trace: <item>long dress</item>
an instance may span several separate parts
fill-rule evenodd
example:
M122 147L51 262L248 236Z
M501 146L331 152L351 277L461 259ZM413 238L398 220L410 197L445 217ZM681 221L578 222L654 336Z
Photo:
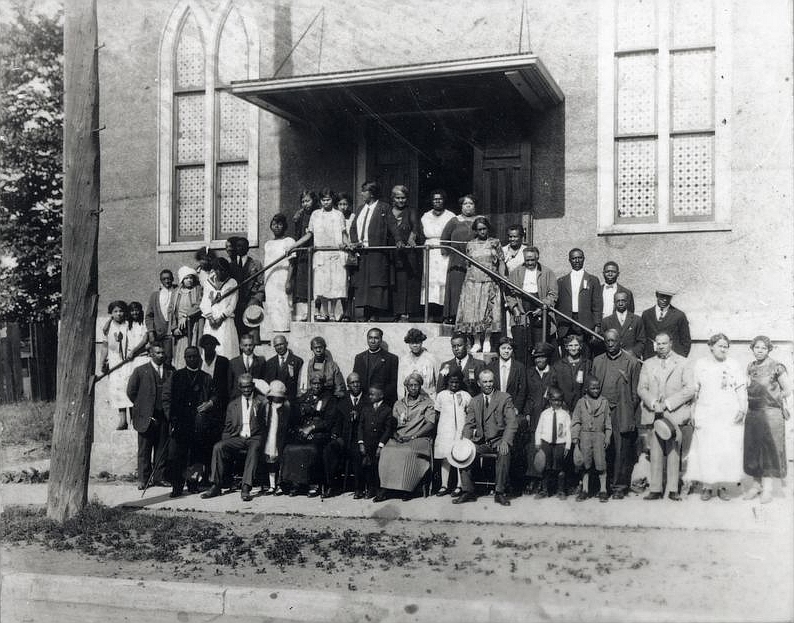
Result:
M202 314L205 319L204 334L213 335L220 343L216 350L217 354L231 359L239 355L239 342L234 317L238 296L237 292L228 296L218 303L213 304L221 296L238 285L233 278L229 278L220 285L212 278L207 281L207 286L204 290L200 306ZM210 320L225 318L219 328L212 328Z
M306 395L298 401L298 416L289 428L287 441L280 459L281 466L280 481L296 486L323 482L322 465L322 455L324 446L328 443L335 424L336 399L326 391L320 396Z
M455 253L449 252L448 259L448 269L444 293L444 317L456 317L462 288L467 270L466 262L464 258ZM442 240L454 241L451 246L465 252L465 244L473 238L472 224L475 217L464 217L460 215L448 221L441 234Z
M467 271L460 297L456 320L456 330L470 334L500 331L502 326L502 310L500 288L490 277L478 268L471 266ZM499 260L503 258L501 245L497 239L492 238L485 240L473 240L467 243L466 254L474 260L488 267L495 269Z
M694 431L689 455L686 479L710 484L723 482L736 483L743 478L743 442L744 426L742 422L735 423L734 419L738 411L746 407L745 374L737 363L729 359L721 362L709 356L696 361L694 368L695 382L699 388L694 410Z
M442 254L441 249L430 249L428 256L428 265L424 274L424 279L428 281L428 302L432 304L443 305L446 286L449 257ZM425 237L425 245L439 245L442 239L442 232L449 221L455 217L454 213L446 209L438 216L431 210L422 215L421 222L423 233ZM426 304L424 283L421 294L421 303Z
M107 355L108 367L111 369L122 363L134 344L130 343L129 339L127 322L118 323L111 320L105 340L107 347ZM132 372L128 365L124 365L110 373L108 380L109 386L109 400L112 406L119 409L130 407L132 404L127 397L126 392L127 383Z
M397 422L394 436L382 449L378 465L381 488L410 492L414 490L430 468L432 456L432 431L428 435L400 443L396 438L413 436L428 422L435 424L437 417L433 402L423 391L414 401L406 396L396 402L393 408L393 416Z
M347 297L347 275L345 267L346 252L342 249L334 251L321 251L313 253L313 293L315 297L323 297L331 299ZM345 221L344 217L340 211L334 209L328 210L321 209L313 212L309 220L307 230L313 233L313 247L339 247L344 243Z
M264 275L265 303L264 301L265 320L259 329L264 331L263 340L272 339L274 332L290 332L291 312L291 297L286 292L286 287L289 270L290 259L286 258L266 271ZM264 266L273 262L295 244L295 240L289 236L278 239L268 240L264 245Z
M755 478L767 477L784 478L787 472L787 464L785 446L785 422L783 414L785 404L780 378L787 373L785 366L768 357L761 363L754 361L747 366L748 384L748 412L745 420L743 461L745 473Z
M171 331L174 336L173 365L177 370L185 366L184 353L188 346L197 346L199 337L198 332L198 321L201 317L200 303L203 295L203 289L199 284L190 289L180 287L177 292L174 307L174 313L171 320ZM179 329L181 324L185 329Z
M392 266L394 287L392 291L392 310L395 315L414 315L419 313L420 293L420 285L422 281L422 251L407 246L392 252ZM413 208L405 207L399 215L394 215L394 208L387 213L387 223L390 234L389 245L395 245L401 243L407 244L412 241L415 245L422 245L424 241L418 214Z
M293 261L294 265L293 278L293 290L292 297L294 302L307 302L308 292L308 252L304 251L295 253ZM295 240L300 239L306 232L311 215L307 210L300 208L293 217L294 233Z
M438 393L435 400L435 409L439 414L434 449L434 458L439 459L447 458L455 441L462 438L462 432L466 417L465 411L472 397L466 390L460 390L454 393L446 388Z
M403 381L407 376L413 372L417 372L422 376L423 382L422 389L427 393L431 400L435 400L436 392L435 388L438 378L438 374L439 364L435 356L426 349L423 349L419 356L415 356L410 352L406 355L400 358L398 373L398 381Z

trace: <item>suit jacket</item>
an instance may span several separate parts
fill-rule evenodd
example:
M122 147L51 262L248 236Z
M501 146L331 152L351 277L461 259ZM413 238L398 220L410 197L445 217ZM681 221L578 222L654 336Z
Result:
M303 359L293 354L289 349L286 356L285 366L281 367L279 363L279 356L277 355L269 359L265 362L264 375L264 380L270 384L274 380L279 380L283 382L287 389L287 398L294 403L298 392L298 385L302 369L304 363Z
M243 357L241 355L230 360L228 368L227 378L228 394L230 399L233 399L240 395L240 391L237 385L237 380L242 374L246 372L243 362ZM264 379L265 358L254 354L249 372L255 379Z
M160 288L149 295L144 321L148 332L154 332L157 338L165 337L169 335L169 329L176 300L177 291L178 287L173 287L169 295L168 310L164 316L159 303Z
M525 411L529 416L529 431L534 435L542 411L549 406L548 399L548 389L557 385L558 383L554 369L550 366L542 378L534 365L527 368L527 386L528 390Z
M616 292L612 294L623 293L627 294L628 298L628 305L627 310L633 314L635 310L633 295L632 291L622 285L618 282L616 282ZM601 284L602 292L602 302L604 297L603 290L603 286L606 284Z
M538 263L539 271L537 280L538 292L538 298L551 307L554 307L558 298L558 280L554 272ZM519 296L511 291L505 294L505 301L507 309L512 310L514 306L518 306L521 313L523 314L536 308L533 302L528 298ZM510 282L522 288L526 272L526 267L522 264L512 271L507 275Z
M501 358L496 358L485 367L494 373L495 381L495 389L500 390L507 393L512 397L513 403L519 414L526 414L527 390L527 373L525 365L514 358L511 361L506 387L501 387L500 370L501 363Z
M252 404L249 416L250 437L263 437L266 433L268 424L267 419L267 400L254 394L251 398ZM222 434L222 439L226 439L234 437L239 437L242 430L242 405L243 397L239 396L228 404L225 416L224 428Z
M679 426L690 420L691 402L696 393L696 386L692 369L686 358L672 351L666 359L662 360L655 356L645 361L640 372L637 392L642 402L641 424L652 424L656 417L653 403L660 399L666 402L670 409L664 408L663 412L672 422ZM661 368L664 360L665 367Z
M336 425L331 437L339 439L344 446L352 446L357 444L359 437L357 437L359 424L362 410L365 404L369 404L368 398L362 393L359 398L359 402L355 409L349 392L344 397L338 400L336 404Z
M579 363L575 366L570 363L566 356L555 362L552 367L557 386L563 393L564 401L567 409L572 413L578 401L584 394L584 381L591 372L592 368L592 361L584 356L580 356Z
M637 422L636 413L639 400L637 393L640 369L642 364L632 355L621 352L616 359L611 360L606 353L597 356L593 362L593 374L601 381L602 387L601 395L609 401L612 412L612 418L613 432L627 433L636 430Z
M614 329L618 331L621 348L630 352L638 359L642 357L645 348L646 338L645 331L642 318L628 311L626 314L625 324L621 325L616 314L612 314L604 318L601 325L601 333L603 334L609 329Z
M602 319L603 303L600 283L598 278L584 271L578 294L578 322L591 329L600 324ZM557 280L558 293L557 309L569 316L572 316L572 298L570 272ZM561 317L558 321L558 334L560 338L566 336L571 325Z
M479 373L485 368L484 362L469 355L463 370L463 382L462 389L466 390L472 397L481 392L478 382ZM436 390L437 394L447 388L449 374L455 370L460 370L456 358L441 363L439 370L439 375ZM445 368L448 371L444 373Z
M264 273L260 273L257 277L242 285L238 291L238 297L236 309L236 313L240 316L247 306L253 304L257 304L261 305L264 300L265 295L264 286ZM236 280L238 284L255 273L262 270L263 266L261 262L247 255L246 260L242 267L232 263L233 270L231 276Z
M466 407L466 418L462 433L463 437L470 439L476 444L505 440L511 447L518 427L518 414L509 394L495 389L489 397L489 405L486 411L483 393L473 397Z
M365 290L370 286L388 287L391 283L389 251L369 251L361 253L361 265L358 271L354 276L355 285L357 289L357 305L359 296L358 291ZM372 210L367 228L369 246L384 246L389 244L390 235L386 216L391 212L391 205L379 199ZM351 226L350 233L351 243L357 243L362 240L362 236L358 229L358 218L365 206L361 205L356 211ZM366 270L363 269L366 263Z
M369 351L363 351L355 356L353 371L359 374L362 382L362 389L366 395L371 384L380 384L384 389L384 400L391 407L397 401L398 373L399 360L397 356L382 349L375 359L374 365L370 366Z
M386 444L393 434L396 424L396 420L392 415L392 408L383 400L376 410L368 401L363 403L359 418L357 436L357 441L363 441L368 456L373 459L379 443Z
M221 355L216 354L214 371L212 376L215 386L219 402L220 413L225 416L226 408L230 399L228 389L229 363L229 359Z
M214 383L210 375L200 370L193 372L185 367L174 372L169 383L163 387L163 410L170 425L173 437L186 440L191 439L196 431L213 429L220 414L217 394ZM196 408L201 404L208 401L213 401L213 410L199 416Z
M146 432L150 425L152 417L155 413L158 380L156 371L150 362L148 362L135 368L129 379L126 390L127 396L132 403L131 412L131 417L134 428L140 433ZM161 392L171 381L171 377L174 372L174 368L164 362L163 367L162 387Z
M663 331L669 333L673 346L673 351L684 357L688 357L691 347L691 339L688 319L682 311L670 305L664 317L661 322L656 319L656 306L642 311L642 318L645 334L645 341L644 358L648 359L654 356L654 340L657 334Z

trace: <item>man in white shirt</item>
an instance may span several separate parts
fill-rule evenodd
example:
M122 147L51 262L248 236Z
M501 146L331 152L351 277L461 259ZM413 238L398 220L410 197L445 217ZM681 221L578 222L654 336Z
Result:
M160 273L159 278L161 287L150 295L145 314L145 324L148 334L150 345L156 342L160 342L165 351L165 360L170 363L173 351L173 340L169 330L171 317L174 311L177 288L174 284L174 279L172 271L164 268Z
M569 253L570 273L558 279L558 290L557 309L591 331L599 332L603 312L602 289L598 278L584 271L585 254L580 248L572 248ZM560 317L558 329L558 338L562 338L570 332L582 335L586 332L580 327ZM589 340L583 340L583 351L589 355L589 351L586 347Z
M626 293L628 298L628 311L634 313L634 301L632 292L617 282L620 273L618 264L613 261L609 261L604 264L603 271L604 282L602 286L603 314L603 318L605 318L614 312L614 295L620 292Z
M254 354L255 342L254 337L250 334L244 334L240 339L239 345L241 354L230 361L228 379L229 396L231 399L235 398L240 394L238 382L239 377L245 373L251 374L254 379L265 379L265 358Z

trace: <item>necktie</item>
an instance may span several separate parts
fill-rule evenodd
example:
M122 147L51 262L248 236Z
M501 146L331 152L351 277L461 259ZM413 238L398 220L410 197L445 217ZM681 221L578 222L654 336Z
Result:
M662 369L666 369L666 358L661 358L661 367Z
M281 356L283 357L280 357L280 367L282 367L282 369L285 365L285 357Z
M665 315L665 310L660 310L658 316L658 321L664 320L663 319Z
M486 395L484 398L485 408L487 410L489 406L489 396Z
M244 359L244 363L245 371L248 372L250 371L250 358L247 356L245 356Z
M238 257L238 262L237 262L239 267L242 267L243 265L242 257Z
M162 379L163 374L162 372L162 368L163 367L159 366L157 368L158 377Z
M551 443L552 445L557 443L557 419L556 410L553 410L552 428Z

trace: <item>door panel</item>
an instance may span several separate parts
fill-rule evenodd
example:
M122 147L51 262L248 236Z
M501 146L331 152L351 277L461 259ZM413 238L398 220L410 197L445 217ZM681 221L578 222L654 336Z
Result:
M406 185L409 190L409 206L418 206L418 175L419 161L417 152L378 126L371 126L368 133L367 150L367 179L376 181L381 187L383 200L389 203L392 187L396 185Z

